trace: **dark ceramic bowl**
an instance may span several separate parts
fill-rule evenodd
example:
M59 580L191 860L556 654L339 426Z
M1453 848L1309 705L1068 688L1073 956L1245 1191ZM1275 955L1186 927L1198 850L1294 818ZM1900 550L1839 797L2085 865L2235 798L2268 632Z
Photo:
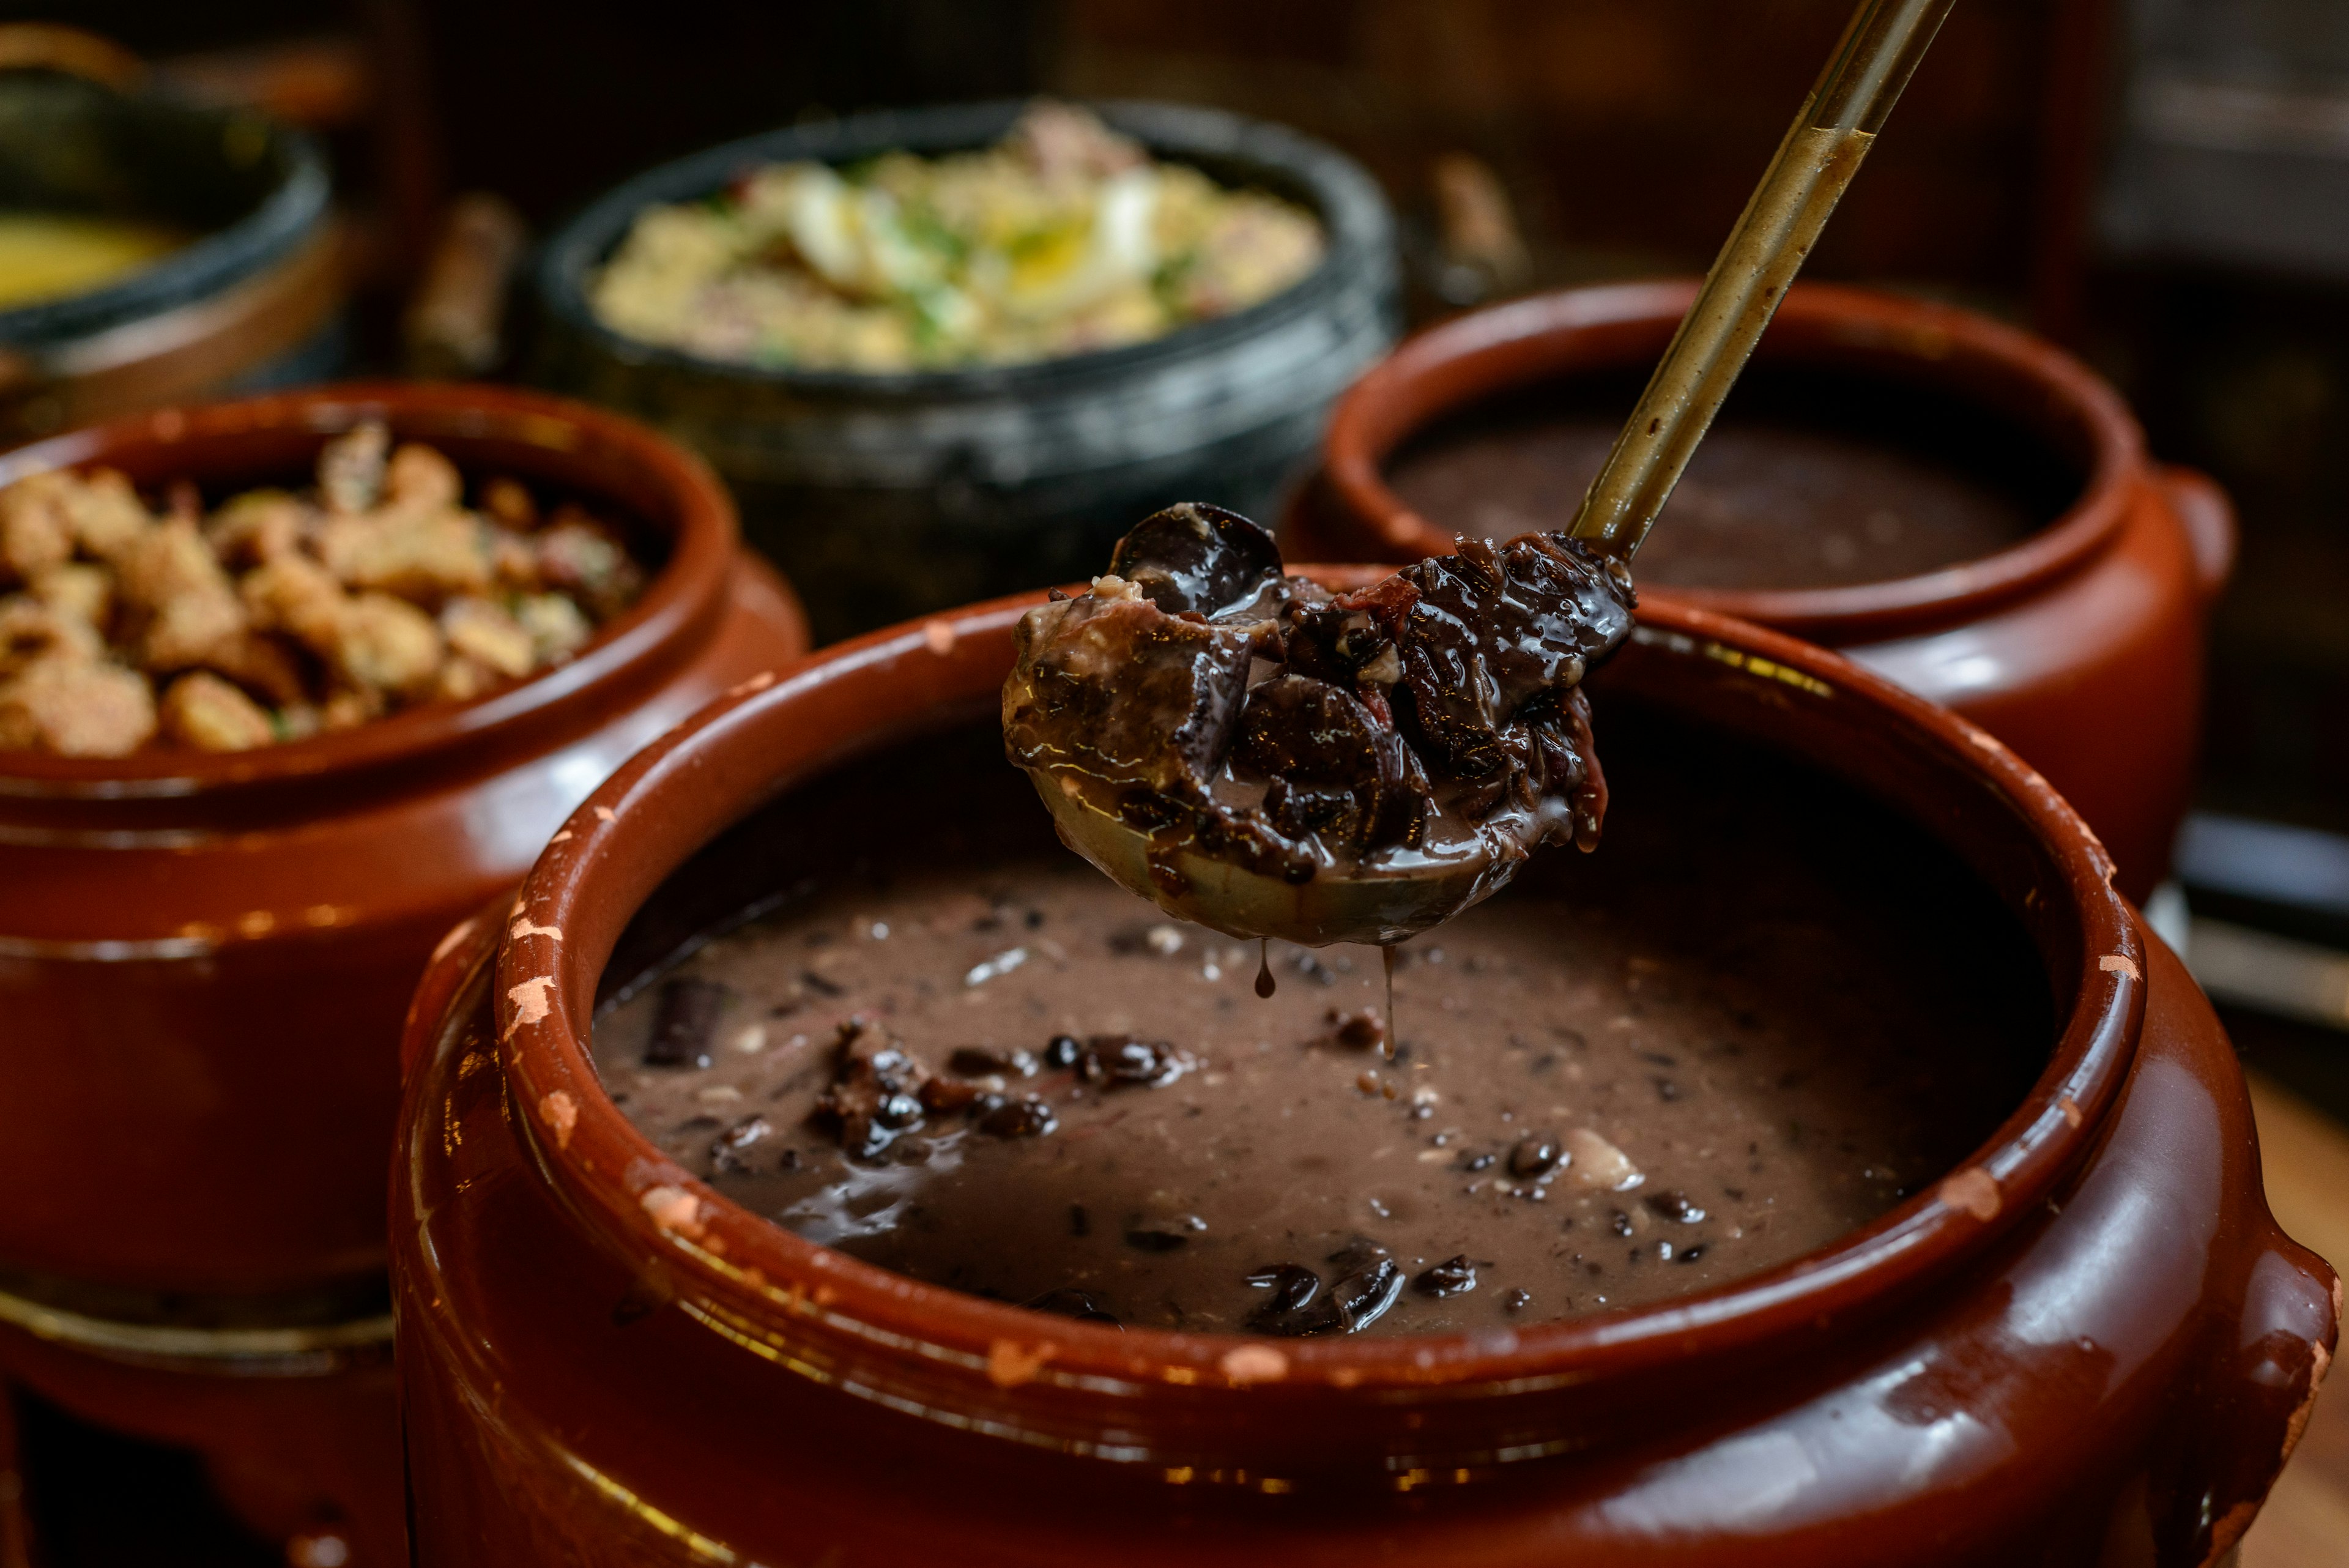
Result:
M1319 441L1331 399L1395 338L1400 315L1392 216L1370 176L1337 151L1281 127L1213 110L1139 102L1095 105L1105 119L1163 158L1195 165L1226 183L1260 187L1311 208L1327 230L1328 252L1316 272L1269 301L1147 343L1022 365L899 374L776 369L717 362L621 337L597 321L586 301L586 284L647 204L698 199L756 164L804 159L843 163L899 147L928 155L990 144L1008 130L1024 105L1002 102L867 115L777 131L710 150L636 178L597 201L549 240L536 272L543 322L534 375L548 385L642 417L704 453L738 494L749 540L781 564L808 598L823 638L995 594L1081 577L1094 568L1133 518L1181 499L1203 499L1266 516Z
M0 207L132 218L167 223L198 236L190 244L115 283L88 292L0 311L0 437L23 438L160 403L330 373L339 362L344 279L326 160L310 138L245 111L201 108L159 95L129 92L46 70L0 71Z
M2329 1359L2338 1305L2333 1272L2278 1231L2264 1205L2243 1082L2223 1033L2178 963L2142 936L2094 838L2047 784L1982 732L1817 648L1693 608L1661 607L1593 681L1595 699L1771 746L1895 808L1975 874L2010 914L2053 999L2053 1030L2021 1042L2038 1076L1981 1147L1886 1216L1795 1262L1680 1299L1544 1324L1442 1335L1286 1340L1093 1327L914 1281L804 1241L688 1179L605 1096L587 1050L590 1013L649 900L696 898L709 919L801 874L822 846L866 829L848 791L817 816L818 784L847 763L927 735L991 726L1024 597L861 639L705 710L616 773L534 867L518 903L456 930L419 989L403 1049L408 1082L394 1189L395 1293L419 1552L432 1563L761 1562L1178 1564L1267 1561L1319 1568L1392 1559L1485 1568L1538 1563L2200 1563L2231 1545L2267 1491ZM775 846L753 876L741 849Z

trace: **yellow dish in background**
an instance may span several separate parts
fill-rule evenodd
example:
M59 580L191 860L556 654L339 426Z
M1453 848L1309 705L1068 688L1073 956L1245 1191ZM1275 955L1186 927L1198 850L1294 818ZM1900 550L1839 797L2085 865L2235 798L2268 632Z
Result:
M1198 169L1160 160L1084 109L1047 101L1031 106L998 146L929 159L896 151L841 170L808 161L755 168L702 202L647 206L588 289L593 310L605 326L626 337L735 364L877 372L1024 362L1142 342L1251 306L1292 286L1319 264L1327 240L1313 213L1264 191L1226 189Z
M0 211L0 309L9 309L88 293L119 281L187 244L191 236L172 227L133 220L82 215Z

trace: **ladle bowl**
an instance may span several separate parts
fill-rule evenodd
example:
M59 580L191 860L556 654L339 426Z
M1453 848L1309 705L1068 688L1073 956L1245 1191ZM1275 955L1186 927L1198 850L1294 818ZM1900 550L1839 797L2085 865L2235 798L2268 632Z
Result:
M1422 856L1396 862L1373 861L1345 876L1324 874L1298 884L1186 848L1155 851L1149 836L1102 807L1085 790L1061 788L1051 774L1031 774L1063 843L1130 892L1150 900L1172 916L1244 939L1278 939L1314 947L1340 943L1388 945L1408 940L1505 888L1538 842L1538 828L1519 837L1522 853L1506 857L1491 852L1490 839L1504 831L1495 826L1476 840L1476 849L1444 857Z

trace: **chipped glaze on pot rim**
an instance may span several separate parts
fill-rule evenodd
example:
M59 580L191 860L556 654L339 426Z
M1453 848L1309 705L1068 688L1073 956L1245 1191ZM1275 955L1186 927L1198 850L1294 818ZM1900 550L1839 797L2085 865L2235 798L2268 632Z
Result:
M1964 620L2074 570L2110 544L2127 520L2147 462L2143 432L2116 390L2078 359L2028 334L1968 310L1833 284L1794 285L1756 353L1757 363L1872 369L1914 366L1916 381L1964 394L2039 432L2083 469L2080 493L2064 513L2015 545L1988 556L1904 578L1814 588L1730 589L1655 586L1674 600L1836 644L1927 624ZM1333 409L1323 472L1349 525L1368 532L1396 563L1452 552L1455 535L1416 514L1385 482L1384 461L1416 432L1449 414L1551 379L1640 364L1658 353L1696 295L1696 280L1591 286L1538 295L1457 317L1413 336L1353 385ZM1626 334L1640 341L1630 353L1620 349Z
M624 502L638 522L667 533L670 554L636 603L601 628L576 659L470 702L425 705L336 732L232 754L159 751L105 760L0 752L0 799L87 800L204 795L354 774L443 751L513 729L558 707L588 704L656 649L710 618L722 594L738 530L731 497L700 459L634 421L566 399L503 388L459 384L353 382L209 405L167 409L48 438L0 455L0 487L43 470L121 463L279 433L325 440L372 417L385 420L397 440L501 441L548 453L548 472L532 477L593 493L622 476L665 503L668 515L648 515L639 502Z
M1686 1298L1517 1329L1308 1341L1092 1327L915 1281L805 1241L722 1198L666 1158L605 1096L592 1063L588 1032L602 968L628 917L662 878L731 822L849 757L949 722L991 716L1019 617L1042 598L1030 594L874 633L741 683L631 760L555 836L502 919L491 995L512 1122L541 1181L588 1235L709 1329L750 1353L927 1418L1117 1459L1152 1458L1140 1424L1093 1443L1070 1440L1049 1414L1007 1414L1005 1397L1132 1395L1173 1383L1203 1402L1282 1396L1384 1406L1564 1387L1736 1351L1847 1320L1986 1250L2086 1155L2133 1060L2145 1004L2144 956L2132 915L2109 885L2110 863L2086 826L2038 774L1987 733L1819 648L1700 609L1659 605L1643 615L1641 643L1769 684L1771 701L1858 701L1905 747L2001 798L2012 838L2028 837L2060 883L2080 945L2079 973L2048 977L2061 1028L2047 1065L2020 1106L1956 1171L1870 1225L1792 1262ZM926 1383L918 1399L842 1372L851 1356L888 1357ZM1362 568L1305 568L1330 584L1367 580ZM470 921L443 948L471 940Z

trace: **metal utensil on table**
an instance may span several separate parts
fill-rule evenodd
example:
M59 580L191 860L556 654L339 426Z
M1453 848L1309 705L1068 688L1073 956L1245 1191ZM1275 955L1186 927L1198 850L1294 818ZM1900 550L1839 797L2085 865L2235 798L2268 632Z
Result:
M1643 540L1954 0L1868 0L1861 5L1727 241L1568 530L1599 552L1628 561ZM1494 852L1363 865L1349 876L1323 873L1301 887L1185 850L1159 860L1177 876L1154 877L1148 837L1127 823L1038 779L1065 842L1121 884L1178 915L1238 937L1279 937L1311 946L1347 941L1392 945L1445 919L1506 884L1518 862Z

